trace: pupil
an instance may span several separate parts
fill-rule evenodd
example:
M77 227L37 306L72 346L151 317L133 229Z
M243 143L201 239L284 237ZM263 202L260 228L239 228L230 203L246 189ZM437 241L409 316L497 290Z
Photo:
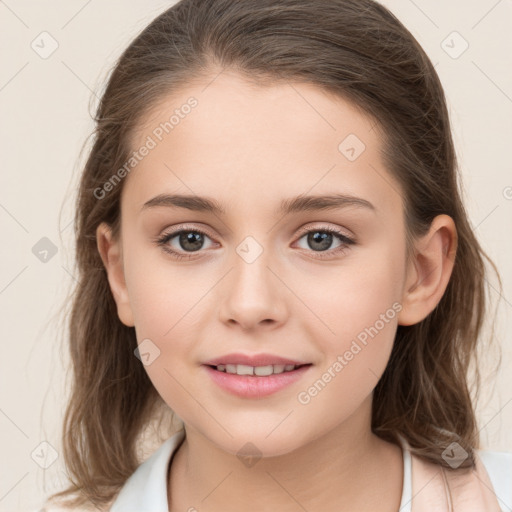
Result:
M311 247L315 249L315 244L318 244L316 248L322 251L329 249L332 242L332 234L324 232L313 232L308 235L308 242L313 246Z
M187 243L191 245L188 248L193 251L197 250L201 248L203 244L202 234L194 232L185 232L180 234L179 240L180 244L183 249L187 250Z

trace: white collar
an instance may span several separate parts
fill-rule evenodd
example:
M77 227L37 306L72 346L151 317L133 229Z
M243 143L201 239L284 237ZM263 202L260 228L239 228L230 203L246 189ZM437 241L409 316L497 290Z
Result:
M182 429L167 440L145 461L138 467L125 483L109 512L168 512L167 485L167 472L171 458L185 437L185 431Z
M185 430L180 430L161 445L146 461L141 464L125 483L112 506L109 512L168 512L167 487L167 474L170 461L172 456L185 438ZM404 475L400 512L410 512L412 496L411 479L411 456L406 441L401 437L402 444Z

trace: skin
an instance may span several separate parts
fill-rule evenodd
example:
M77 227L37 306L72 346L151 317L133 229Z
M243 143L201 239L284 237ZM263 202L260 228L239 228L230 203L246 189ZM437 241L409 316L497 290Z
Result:
M144 120L132 142L136 150L156 126L193 95L199 103L124 179L121 204L121 236L114 240L106 223L97 229L98 249L104 262L121 322L135 327L138 343L149 337L161 353L145 370L161 396L185 423L186 439L173 458L168 483L169 510L233 511L280 510L395 511L399 508L403 477L401 448L380 439L371 432L371 408L373 391L388 362L398 324L411 325L424 319L442 298L452 270L457 236L452 219L444 214L435 218L428 234L414 241L414 258L406 259L405 225L401 187L383 166L378 125L353 106L311 84L250 85L234 72L225 71L164 99ZM270 353L314 364L301 380L263 399L246 399L230 395L214 384L202 365L206 360L233 352ZM397 302L402 310L306 405L297 400L298 393L308 389L350 346L357 335L372 325ZM286 216L273 213L283 199L306 194L331 194L337 192L369 200L375 209L353 206L330 210L296 212ZM219 201L227 212L223 215L162 206L141 210L145 202L162 193L203 195ZM193 256L190 260L176 260L153 240L181 225L208 231L201 249L195 252L175 238L167 244L180 253ZM335 237L323 253L298 231L302 227L319 230L330 226L356 242L335 253L342 243ZM348 134L355 134L367 147L355 161L349 161L337 148ZM263 253L249 265L235 250L248 235L261 245ZM250 441L263 456L251 468L242 464L236 453Z

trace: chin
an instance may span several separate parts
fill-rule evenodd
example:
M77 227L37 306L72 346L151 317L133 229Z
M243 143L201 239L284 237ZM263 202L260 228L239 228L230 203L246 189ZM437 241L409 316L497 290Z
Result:
M281 434L273 433L269 436L268 431L246 430L238 433L231 431L234 437L226 440L225 436L221 442L216 442L220 440L213 440L217 444L219 448L242 459L255 460L262 458L275 457L285 455L294 451L302 446L301 440L292 438L285 428Z

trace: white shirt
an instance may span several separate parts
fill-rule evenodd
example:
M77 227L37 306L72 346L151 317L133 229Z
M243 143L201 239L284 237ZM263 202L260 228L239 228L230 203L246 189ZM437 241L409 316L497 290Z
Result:
M168 512L167 489L167 471L171 458L183 440L186 432L182 430L172 436L166 441L144 462L135 471L126 482L111 507L110 512ZM476 450L486 468L503 512L512 512L512 452L498 452ZM402 444L404 477L400 507L399 512L411 512L412 488L411 455L409 449Z

